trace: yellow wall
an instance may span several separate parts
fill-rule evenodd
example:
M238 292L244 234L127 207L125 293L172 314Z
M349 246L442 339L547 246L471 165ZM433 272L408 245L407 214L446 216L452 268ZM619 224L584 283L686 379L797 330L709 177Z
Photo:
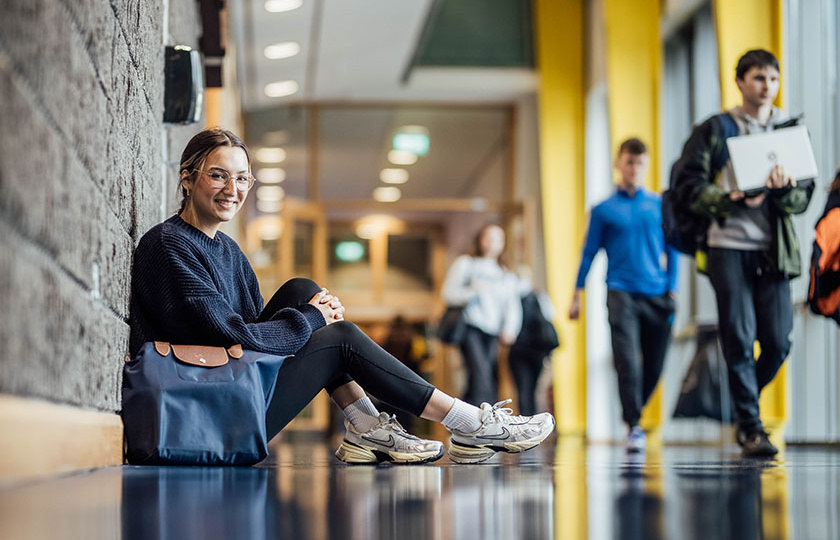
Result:
M541 180L548 292L561 312L568 306L574 286L576 269L573 262L579 259L584 232L584 25L583 0L536 0L537 50L541 82L539 107ZM570 324L566 317L558 317L558 328L564 344L553 356L554 409L559 434L583 435L585 431L586 410L585 328L580 324Z
M740 56L750 49L763 48L773 52L779 59L782 69L783 33L783 0L719 0L714 2L714 15L717 31L721 92L721 97L725 110L741 104L741 98L735 82L735 67ZM785 392L787 371L784 365L772 383L763 390L760 401L761 417L766 426L772 430L778 430L784 423L787 415L786 396ZM775 104L783 104L781 90ZM782 72L782 88L784 88L784 72Z
M659 35L659 3L646 0L604 0L604 11L606 35L606 59L610 132L612 155L616 155L620 143L630 137L639 137L649 146L651 158L651 164L655 166L659 143L658 127L661 50ZM658 190L660 184L657 167L651 166L647 178L648 187Z

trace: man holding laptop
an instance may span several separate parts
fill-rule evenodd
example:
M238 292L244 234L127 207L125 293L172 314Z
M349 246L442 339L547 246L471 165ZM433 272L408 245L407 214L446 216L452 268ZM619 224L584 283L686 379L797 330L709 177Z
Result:
M757 162L752 167L768 167L769 171L760 186L745 185L736 174L729 153L733 146L726 143L729 138L770 132L778 127L794 124L783 111L772 106L780 87L779 62L769 51L752 49L741 57L736 68L736 82L742 97L742 105L710 118L695 128L672 172L672 190L695 214L710 219L706 235L706 253L697 255L698 268L708 274L716 294L721 342L728 367L730 388L737 417L736 437L746 457L775 455L778 451L770 441L759 417L759 393L775 376L789 352L793 322L789 280L801 273L799 250L790 216L806 211L813 188L813 181L798 182L787 173L782 162L768 164ZM754 360L753 345L757 338L762 351L758 360ZM771 151L768 158L776 159Z

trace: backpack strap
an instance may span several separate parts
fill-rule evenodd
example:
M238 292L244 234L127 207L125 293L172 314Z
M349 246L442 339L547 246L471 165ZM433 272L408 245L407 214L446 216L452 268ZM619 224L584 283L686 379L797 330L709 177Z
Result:
M739 135L739 128L734 118L729 113L725 112L719 114L714 117L721 129L722 143L720 150L713 154L711 163L713 171L715 175L726 165L730 158L729 150L726 144L726 140L731 137Z

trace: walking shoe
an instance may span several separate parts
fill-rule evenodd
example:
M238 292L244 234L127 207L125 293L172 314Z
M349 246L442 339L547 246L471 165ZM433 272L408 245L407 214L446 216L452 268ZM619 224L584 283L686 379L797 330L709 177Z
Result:
M470 433L450 429L452 435L450 440L449 453L450 459L456 463L477 463L485 461L498 452L518 453L528 450L538 445L553 431L555 424L553 416L548 413L542 413L532 416L514 416L511 409L501 407L513 401L509 399L495 404L483 403L480 408L480 418L481 426L477 431Z
M349 422L345 421L346 433L343 441L335 453L336 457L342 461L355 464L388 462L401 463L424 463L434 461L441 458L444 453L444 444L438 441L421 439L407 432L399 423L396 417L380 411L378 425L366 432L361 433L355 430Z
M759 430L744 434L742 448L742 457L773 457L778 453L778 449L770 442L768 434L764 430Z
M642 429L638 426L634 426L629 430L625 446L628 453L635 453L644 452L646 447L646 435Z

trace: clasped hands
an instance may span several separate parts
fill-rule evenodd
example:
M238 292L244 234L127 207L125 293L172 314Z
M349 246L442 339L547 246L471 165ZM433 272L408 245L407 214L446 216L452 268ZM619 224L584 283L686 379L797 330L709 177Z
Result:
M344 320L344 315L345 309L338 297L333 295L326 289L322 288L320 292L316 293L308 303L319 309L324 317L326 324L331 324L339 321Z
M766 181L765 186L770 189L778 189L789 185L796 187L796 180L791 177L786 175L783 167L777 164L771 171ZM763 202L766 196L766 192L763 192L758 195L751 197L747 197L743 191L734 191L730 193L730 199L736 202L743 201L746 206L754 208L760 206Z

